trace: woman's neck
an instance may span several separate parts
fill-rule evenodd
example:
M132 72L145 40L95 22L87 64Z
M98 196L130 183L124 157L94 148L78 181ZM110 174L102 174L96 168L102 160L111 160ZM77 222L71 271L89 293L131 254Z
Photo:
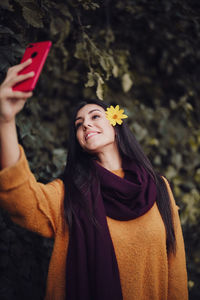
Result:
M98 153L98 163L102 166L110 171L115 170L117 170L121 168L122 166L122 159L119 152L117 145L115 145L113 149L113 147L109 147L105 149L102 152Z

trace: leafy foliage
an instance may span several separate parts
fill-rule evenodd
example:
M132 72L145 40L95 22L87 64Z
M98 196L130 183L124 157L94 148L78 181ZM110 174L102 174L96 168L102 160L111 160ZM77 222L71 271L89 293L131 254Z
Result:
M200 295L199 279L200 275L200 247L198 237L200 233L200 156L199 152L200 140L199 118L200 112L199 87L200 73L199 67L200 57L199 43L200 31L200 9L198 0L161 0L157 2L150 0L109 0L105 1L85 0L54 1L48 0L3 0L0 4L0 77L2 81L8 67L19 62L27 43L48 39L52 41L53 45L33 97L27 104L24 110L17 118L20 141L24 146L32 169L39 180L45 182L57 177L62 171L66 160L67 148L67 128L72 106L83 97L97 97L126 108L125 113L129 115L128 123L158 171L165 175L173 186L175 198L181 209L181 219L183 226L187 253L189 277L190 299L197 299ZM0 236L2 242L0 248L3 258L0 263L3 284L0 288L0 299L21 299L23 297L14 295L20 285L28 297L40 299L44 292L44 285L49 255L45 256L46 247L51 252L52 242L36 237L9 222L7 217L2 213ZM36 289L37 297L29 294L30 281ZM9 298L1 297L10 288ZM27 259L23 251L31 252ZM17 265L17 260L22 261L22 266ZM39 285L38 277L43 284ZM23 269L23 264L27 269Z

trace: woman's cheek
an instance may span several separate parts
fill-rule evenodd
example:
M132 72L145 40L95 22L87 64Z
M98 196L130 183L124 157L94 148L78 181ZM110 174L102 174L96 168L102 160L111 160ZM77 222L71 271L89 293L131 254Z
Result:
M81 147L82 145L82 138L80 132L77 132L76 136L77 140L80 145Z

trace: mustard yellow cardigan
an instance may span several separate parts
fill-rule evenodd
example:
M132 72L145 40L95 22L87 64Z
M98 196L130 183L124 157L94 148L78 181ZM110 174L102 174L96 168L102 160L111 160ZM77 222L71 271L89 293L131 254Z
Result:
M186 265L184 245L178 210L168 183L166 182L172 205L177 245L176 255L170 254L168 257L166 249L166 237L165 228L156 204L144 215L136 219L129 221L120 221L114 220L108 217L107 221L114 247L119 268L120 277L123 296L123 300L187 300L188 298ZM0 171L0 206L9 212L11 218L14 222L27 229L36 232L45 237L53 237L55 241L52 255L49 266L45 300L62 300L67 299L67 292L65 287L66 271L66 261L69 237L67 228L63 231L62 222L62 216L61 212L63 203L64 191L64 184L59 178L45 185L37 182L30 170L22 147L20 145L20 159L15 165ZM119 176L123 177L123 170L112 171Z

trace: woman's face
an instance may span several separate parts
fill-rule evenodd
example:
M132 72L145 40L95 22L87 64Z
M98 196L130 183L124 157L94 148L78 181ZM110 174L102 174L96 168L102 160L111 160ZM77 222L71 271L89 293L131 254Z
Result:
M81 147L86 151L90 153L96 153L105 151L107 149L111 149L111 146L116 144L115 137L115 131L113 127L109 122L106 117L105 110L101 106L94 104L87 104L79 110L76 117L75 122L76 133L77 139Z

